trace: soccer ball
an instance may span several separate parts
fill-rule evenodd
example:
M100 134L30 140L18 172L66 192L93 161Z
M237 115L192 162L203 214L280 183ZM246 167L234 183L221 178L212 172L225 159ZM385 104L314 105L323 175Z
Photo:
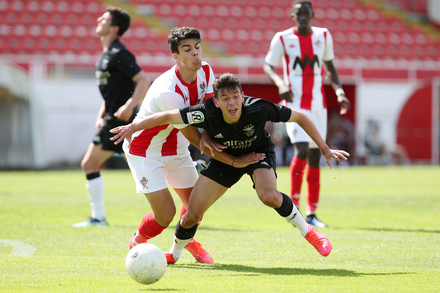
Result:
M130 250L126 258L126 268L129 275L132 279L140 283L145 284L151 284L157 281L164 275L167 265L167 261L165 255L160 248L152 244L148 243L143 243L137 245Z

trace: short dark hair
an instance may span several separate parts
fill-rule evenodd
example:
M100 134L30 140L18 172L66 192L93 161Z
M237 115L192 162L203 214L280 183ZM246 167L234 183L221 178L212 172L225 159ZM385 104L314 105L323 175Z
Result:
M218 92L222 89L234 90L238 87L240 90L240 92L242 92L242 88L240 80L234 75L228 72L223 74L214 81L213 86L214 91L214 95L218 100Z
M130 16L128 12L119 7L112 6L108 6L106 10L110 13L112 18L111 23L112 26L118 26L119 28L118 32L118 36L121 36L129 29L130 25Z
M180 27L178 28L173 28L168 36L167 41L171 50L172 53L176 53L179 54L178 47L183 39L194 39L200 42L201 40L200 32L198 29L191 27Z
M309 4L311 9L312 9L313 12L312 2L308 0L295 0L292 5L292 10L294 5L295 6L297 4Z

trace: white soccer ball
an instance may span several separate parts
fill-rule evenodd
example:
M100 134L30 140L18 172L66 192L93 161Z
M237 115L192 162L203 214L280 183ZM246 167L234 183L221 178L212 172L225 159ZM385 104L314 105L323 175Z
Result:
M126 268L128 273L132 279L140 283L145 284L151 284L159 280L164 274L167 267L167 261L165 256L161 249L154 245L149 243L143 243L137 245L130 250L126 258Z

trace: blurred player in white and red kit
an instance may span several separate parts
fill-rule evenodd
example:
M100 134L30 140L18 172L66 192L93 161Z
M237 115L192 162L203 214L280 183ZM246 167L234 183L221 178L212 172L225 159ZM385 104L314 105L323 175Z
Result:
M278 88L281 99L286 101L288 107L298 110L308 115L325 140L327 132L327 110L325 98L323 81L324 73L324 63L330 81L334 89L341 107L340 114L343 115L347 113L350 107L349 101L346 97L340 83L338 74L332 60L334 59L333 40L327 28L312 27L311 23L314 16L311 1L298 0L293 2L292 11L292 18L296 22L296 26L277 33L272 40L265 61L264 70L268 77ZM306 180L308 184L306 219L308 223L318 227L328 226L316 218L316 210L318 206L320 190L320 171L319 166L321 154L318 147L297 123L286 123L286 129L294 148L294 156L290 165L291 181L291 197L295 205L299 208L299 202L304 170L306 175ZM283 59L284 79L280 77L274 68L279 63L279 59Z
M194 185L198 178L198 173L191 158L188 148L190 142L196 146L200 143L200 133L197 128L184 125L165 125L135 132L131 137L131 142L125 141L123 147L127 160L135 181L137 193L144 193L153 210L144 216L138 230L129 242L129 249L140 243L144 243L161 233L172 221L176 213L176 208L167 184L173 188L182 201L181 215L185 214L189 198ZM152 84L147 93L134 122L156 113L195 105L213 96L213 84L215 77L212 69L208 63L202 61L201 33L195 28L185 27L172 29L167 40L176 63L177 64L157 78ZM192 239L185 247L200 263L213 263L212 258L199 242ZM214 156L221 158L228 163L233 164L234 157L218 152ZM249 163L259 162L256 155Z

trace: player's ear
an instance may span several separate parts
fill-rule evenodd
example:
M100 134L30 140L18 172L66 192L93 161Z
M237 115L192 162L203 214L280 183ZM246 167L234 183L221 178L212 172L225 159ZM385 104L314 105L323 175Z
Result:
M119 32L120 27L115 25L111 25L111 28L113 32L117 35L118 35L118 30Z
M216 97L214 95L213 100L213 101L216 107L219 108L218 101Z
M172 55L176 62L177 63L178 54L177 53L173 53Z

